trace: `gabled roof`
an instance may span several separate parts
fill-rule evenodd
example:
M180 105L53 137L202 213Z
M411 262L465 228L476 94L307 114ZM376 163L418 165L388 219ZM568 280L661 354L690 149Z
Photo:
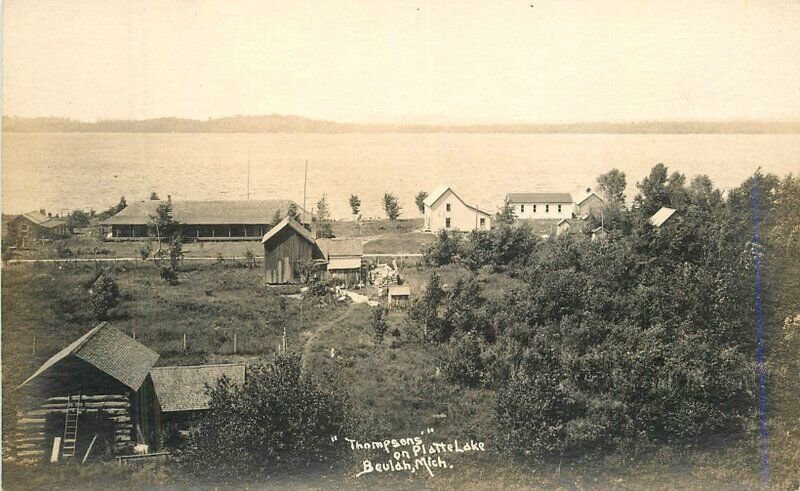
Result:
M83 360L112 377L133 390L138 390L158 358L158 354L105 322L98 325L46 361L37 371L22 383L19 387L23 386L69 356L74 356Z
M290 200L248 200L228 201L219 200L215 201L172 201L173 217L180 224L195 225L216 225L233 224L260 225L272 223L276 211L280 211L281 215L286 215L289 205L294 203ZM159 200L146 200L131 203L114 216L102 222L106 225L147 225L150 221L150 216L154 215L158 206L165 201ZM298 206L298 212L302 213L302 209Z
M603 233L607 232L602 226L596 228L591 231L592 233L605 232Z
M449 191L466 207L474 211L487 217L491 217L490 213L468 204L455 193L450 186L444 185L440 185L430 193L423 202L426 206L431 207L448 191Z
M506 200L511 203L573 203L570 193L510 193L506 195Z
M563 223L567 223L569 226L569 223L567 219L564 218L559 221L558 221L556 225L559 226L563 224Z
M448 185L439 185L427 196L423 202L426 205L430 207L444 195L450 188Z
M594 196L602 202L604 202L604 200L598 195L592 191L588 191L590 192L585 193L577 198L576 197L575 204L580 205L592 196Z
M317 243L326 258L328 259L339 256L359 256L363 255L363 245L360 239L317 239Z
M42 213L38 210L26 213L25 213L18 216L17 218L22 217L34 223L35 224L40 225L46 222L51 218L46 215Z
M661 227L677 210L665 207L662 208L651 217L650 216L649 222L655 227Z
M265 234L261 240L262 244L268 241L284 228L289 227L304 239L312 244L315 244L315 240L309 231L303 226L289 217L287 217L273 227Z
M207 391L207 387L213 388L223 376L236 385L242 385L245 381L245 364L220 364L216 365L176 366L153 368L150 373L163 412L188 411L209 409L210 397Z

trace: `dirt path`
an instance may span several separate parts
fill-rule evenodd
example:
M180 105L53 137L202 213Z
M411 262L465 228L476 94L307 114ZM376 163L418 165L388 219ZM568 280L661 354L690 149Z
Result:
M302 356L302 370L305 372L307 368L313 345L319 335L325 332L342 321L351 311L356 304L349 304L347 309L335 318L316 327L305 341Z

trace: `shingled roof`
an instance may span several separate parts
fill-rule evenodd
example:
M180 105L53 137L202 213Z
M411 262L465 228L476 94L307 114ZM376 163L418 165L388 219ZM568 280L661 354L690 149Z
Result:
M326 258L341 256L361 256L363 253L363 245L360 239L317 239L317 243L322 251Z
M153 368L150 372L159 401L163 412L190 411L208 409L211 400L206 387L215 387L220 379L224 376L233 384L240 385L245 382L245 364L219 364L217 365L176 366Z
M53 367L59 362L71 355L81 359L107 374L133 390L138 390L158 358L158 354L105 322L98 325L46 361L39 369L19 386L20 388Z
M179 224L196 225L224 225L228 224L261 225L272 223L276 211L280 211L281 215L285 215L292 200L272 200L207 201L172 201L173 217ZM101 223L108 225L144 225L150 223L150 217L156 213L156 208L165 201L157 200L145 200L131 203L114 216ZM302 209L298 206L298 212L302 214Z

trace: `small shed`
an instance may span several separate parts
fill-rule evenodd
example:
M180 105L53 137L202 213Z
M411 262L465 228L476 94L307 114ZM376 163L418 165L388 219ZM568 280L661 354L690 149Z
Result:
M604 239L607 237L608 233L606 229L605 230L602 226L596 228L592 230L591 235L591 241L595 241Z
M566 233L570 230L571 226L568 220L566 219L561 219L556 225L556 235L558 236Z
M263 236L265 281L269 284L294 283L302 281L301 264L307 261L323 260L323 255L310 232L302 225L289 217L286 217Z
M317 243L327 263L325 267L328 275L331 277L341 279L346 287L354 286L360 284L366 278L363 257L363 246L361 240L357 239L318 239Z
M215 364L213 365L174 366L152 368L151 375L156 393L160 402L164 422L173 422L180 423L190 421L196 414L209 408L211 398L208 389L213 388L224 378L229 383L235 385L243 385L245 381L245 364Z
M41 460L51 455L66 458L83 455L91 448L98 453L107 451L116 455L132 453L134 444L146 444L151 451L158 449L160 434L160 407L149 372L158 358L158 354L104 321L49 359L17 388L23 408L18 415L14 444L17 458L21 460ZM55 449L56 437L62 443Z
M406 307L410 301L411 290L409 286L403 285L391 285L388 287L387 298L387 305L389 308L398 307Z

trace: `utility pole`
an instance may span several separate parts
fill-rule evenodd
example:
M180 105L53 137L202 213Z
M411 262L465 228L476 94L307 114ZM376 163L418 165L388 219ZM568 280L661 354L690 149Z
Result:
M305 215L306 211L306 207L307 185L307 178L308 164L308 160L306 160L305 163L304 183L303 200L303 221L305 225L305 221L306 217Z
M248 155L247 176L247 200L251 199L250 198L250 171L251 165L250 154L250 150L248 147Z

